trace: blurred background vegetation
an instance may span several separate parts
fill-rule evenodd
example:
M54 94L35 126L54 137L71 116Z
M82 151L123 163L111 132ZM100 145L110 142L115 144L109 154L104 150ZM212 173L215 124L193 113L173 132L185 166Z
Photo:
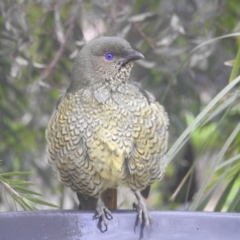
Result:
M240 115L238 81L237 74L240 64L239 42L240 32L240 23L239 0L151 0L75 0L2 0L0 4L0 172L0 211L17 210L13 199L19 203L25 198L31 201L32 208L45 209L53 208L31 196L37 192L42 194L41 200L52 203L64 209L76 207L76 197L70 190L63 187L46 161L45 144L45 131L47 123L60 95L68 86L71 77L72 65L76 54L86 42L96 37L104 35L122 37L129 41L134 49L141 51L145 56L145 60L137 61L132 73L132 78L142 83L143 87L154 94L158 100L167 110L170 120L170 139L168 156L171 161L163 181L153 185L148 202L149 209L171 209L233 211L240 211L240 153L240 145L239 123ZM119 208L131 208L134 197L128 190L120 189L118 195ZM24 209L29 207L23 204Z

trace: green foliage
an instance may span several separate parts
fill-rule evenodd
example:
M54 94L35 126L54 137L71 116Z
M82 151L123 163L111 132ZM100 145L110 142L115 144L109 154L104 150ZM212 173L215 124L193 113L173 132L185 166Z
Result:
M223 144L219 152L211 162L211 165L208 167L207 172L201 185L189 208L191 210L204 210L206 206L210 201L216 191L221 184L226 184L225 190L221 194L217 201L214 211L221 211L225 209L227 204L227 211L238 211L239 207L239 191L230 199L234 184L239 186L240 182L239 174L240 170L239 165L234 162L239 158L239 149L233 146L237 146L235 142L239 143L240 129L240 123L233 127L233 131ZM199 142L205 151L209 150L210 145L209 142L213 141L212 134L215 138L214 144L216 144L219 138L219 132L215 131L211 134L204 135L204 139L201 139L203 129L205 133L211 127L220 129L221 124L229 119L228 115L232 108L238 106L239 102L239 92L236 88L231 94L229 93L240 81L240 76L236 77L233 81L230 77L229 83L201 112L193 121L174 144L167 154L170 160L179 152L184 144L189 140L192 135L195 139L195 147ZM223 116L217 125L216 124L212 125L205 125L216 116L223 114ZM240 66L239 51L235 60L235 66ZM232 156L231 160L224 161L224 156ZM177 193L181 189L182 185L179 187L172 197L173 200ZM236 76L236 68L233 68L231 76ZM186 176L188 177L193 169L193 167ZM227 106L227 110L224 114L221 112L226 110ZM184 181L186 181L185 177Z
M47 202L40 199L39 196L42 196L39 193L29 190L29 186L34 185L34 183L30 181L18 180L20 179L14 180L11 178L16 177L20 177L25 176L30 174L30 172L8 172L6 173L1 173L0 176L0 184L2 188L1 190L5 193L6 202L8 202L6 192L11 196L14 201L15 206L16 210L18 205L23 208L21 209L28 210L37 210L37 208L29 203L30 202L34 203L51 207L58 207L55 205Z

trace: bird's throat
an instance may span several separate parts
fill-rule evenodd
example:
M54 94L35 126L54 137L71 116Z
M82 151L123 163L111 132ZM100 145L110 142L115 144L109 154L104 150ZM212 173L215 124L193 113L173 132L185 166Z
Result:
M103 81L94 85L92 89L93 89L93 94L95 98L99 103L104 103L110 96L111 98L112 93L117 92L122 92L120 91L119 91L123 86L124 85L128 82L130 75L131 70L133 66L133 62L130 62L120 67L116 72L116 73L108 77Z
M106 78L105 84L108 85L111 89L111 90L115 91L118 87L120 85L126 83L129 79L131 70L134 64L133 62L128 62L120 67L116 73L116 74L107 79Z

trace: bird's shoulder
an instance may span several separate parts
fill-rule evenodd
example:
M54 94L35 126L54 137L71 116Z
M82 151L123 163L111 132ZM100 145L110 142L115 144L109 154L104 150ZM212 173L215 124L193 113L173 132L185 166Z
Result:
M144 119L151 118L153 122L157 120L155 119L161 119L159 120L163 121L163 125L168 125L168 117L166 112L164 108L160 103L156 101L154 95L144 89L139 83L135 82L129 82L131 83L121 86L121 88L118 88L118 92L116 93L112 96L115 101L116 102L121 106L126 109L127 109L135 115L140 119Z

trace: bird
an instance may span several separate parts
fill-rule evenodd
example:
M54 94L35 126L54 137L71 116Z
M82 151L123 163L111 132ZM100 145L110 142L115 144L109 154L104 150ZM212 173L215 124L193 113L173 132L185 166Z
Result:
M69 87L59 100L49 121L46 132L47 150L47 159L57 173L62 183L78 194L80 201L84 199L95 199L96 213L95 217L101 220L107 230L108 222L112 217L110 210L106 207L102 197L104 191L122 186L130 188L135 195L137 202L133 207L137 212L135 227L140 223L147 227L151 227L153 219L148 211L143 197L140 192L148 189L151 184L162 179L168 162L166 155L168 140L169 117L164 107L157 102L152 94L142 88L140 84L130 79L130 74L136 60L144 59L144 55L132 48L129 42L122 38L113 36L104 36L92 40L83 46L76 57L74 62L71 80Z

